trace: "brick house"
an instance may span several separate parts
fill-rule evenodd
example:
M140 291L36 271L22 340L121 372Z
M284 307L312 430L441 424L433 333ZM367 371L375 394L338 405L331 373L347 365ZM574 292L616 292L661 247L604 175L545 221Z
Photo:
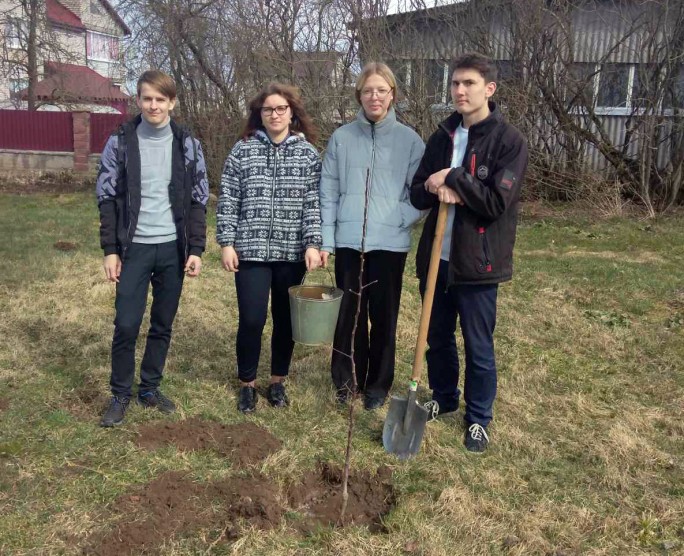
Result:
M130 97L119 89L125 78L120 45L122 39L130 34L130 30L107 0L43 0L39 13L35 18L37 39L35 49L38 65L39 79L36 85L36 96L39 110L49 110L124 113ZM17 0L0 0L0 31L2 35L2 54L0 78L0 109L26 109L28 78L25 65L28 55L29 18Z

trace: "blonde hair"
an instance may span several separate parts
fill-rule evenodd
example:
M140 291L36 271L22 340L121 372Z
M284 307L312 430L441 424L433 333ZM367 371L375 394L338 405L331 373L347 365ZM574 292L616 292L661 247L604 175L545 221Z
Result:
M383 78L389 85L393 94L391 103L393 103L397 93L397 86L396 79L391 69L385 63L377 62L370 62L364 66L356 82L355 91L355 96L358 103L361 104L361 91L369 77L373 75L377 75Z
M137 95L140 99L142 84L147 84L155 88L159 92L171 100L175 99L177 95L176 84L172 77L159 70L147 70L139 77L137 84Z

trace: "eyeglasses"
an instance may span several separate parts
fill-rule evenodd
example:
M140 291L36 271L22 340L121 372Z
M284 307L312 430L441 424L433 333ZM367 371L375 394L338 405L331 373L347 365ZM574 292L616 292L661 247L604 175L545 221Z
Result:
M290 105L281 105L274 107L261 107L261 115L268 117L272 116L274 111L277 115L284 115L287 111Z
M375 96L380 100L383 100L392 92L391 89L363 89L361 92L361 96L364 98L369 99Z

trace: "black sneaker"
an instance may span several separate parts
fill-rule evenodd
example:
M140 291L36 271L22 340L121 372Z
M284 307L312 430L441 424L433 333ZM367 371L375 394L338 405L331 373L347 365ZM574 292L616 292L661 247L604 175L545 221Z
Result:
M242 386L239 391L238 410L243 413L248 414L254 412L256 408L257 397L257 393L255 387L246 386Z
M137 403L145 408L156 408L161 412L167 414L175 413L176 409L174 402L162 394L160 390L156 389L150 391L138 393Z
M124 397L113 396L107 409L103 415L100 422L100 427L111 427L119 425L123 422L126 410L130 402L130 398Z
M481 453L486 450L489 442L488 436L486 432L486 428L476 423L470 424L466 422L467 429L465 433L464 444L467 451L475 453Z
M375 410L380 408L384 405L386 400L386 396L374 396L366 395L364 398L364 409L370 411Z
M270 384L267 390L267 399L271 406L280 408L289 405L289 400L287 396L285 391L285 387L283 383L279 382Z
M341 406L346 404L351 398L351 389L344 387L336 390L335 399L336 403Z

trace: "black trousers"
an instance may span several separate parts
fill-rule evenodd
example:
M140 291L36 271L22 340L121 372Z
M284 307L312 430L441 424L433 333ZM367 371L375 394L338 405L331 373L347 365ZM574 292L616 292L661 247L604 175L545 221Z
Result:
M260 356L262 335L267 317L269 290L271 295L271 311L273 323L273 331L271 341L271 374L277 376L288 376L294 344L292 334L288 288L301 283L306 269L304 262L261 262L241 261L235 277L235 282L238 302L239 320L236 347L239 379L243 382L250 382L256 379L258 365Z
M365 253L363 285L375 282L362 291L360 316L354 343L356 372L359 389L364 390L367 396L382 397L387 395L393 383L395 365L396 331L402 286L403 272L407 254L381 250ZM351 359L346 354L351 354L351 336L357 308L357 294L359 287L360 251L347 248L338 248L335 255L335 272L337 284L344 292L335 335L331 369L333 381L337 389L352 388Z
M177 311L184 277L183 266L176 241L153 245L132 243L122 264L121 274L116 288L115 315L115 328L112 346L112 370L110 382L112 393L117 396L130 397L135 374L135 348L146 307L148 290L151 282L153 298L151 310L151 321L141 367L139 391L144 392L156 389L160 384L170 342L173 322Z

